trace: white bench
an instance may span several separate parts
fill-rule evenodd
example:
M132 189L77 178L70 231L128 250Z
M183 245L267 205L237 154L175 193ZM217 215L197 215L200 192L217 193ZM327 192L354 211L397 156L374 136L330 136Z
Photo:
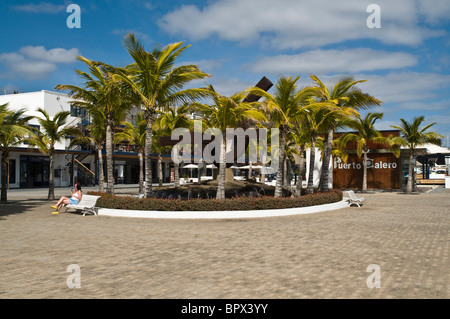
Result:
M75 209L76 211L80 211L84 212L83 215L84 216L88 213L92 213L97 216L97 212L95 210L96 205L95 207L97 201L100 196L90 195L82 195L82 199L81 200L77 205L73 205L71 204L65 205L66 209L66 213L68 209Z
M365 199L362 197L357 197L353 190L349 190L351 191L347 191L347 192L349 196L349 202L348 206L352 206L350 205L355 204L359 207L360 207Z

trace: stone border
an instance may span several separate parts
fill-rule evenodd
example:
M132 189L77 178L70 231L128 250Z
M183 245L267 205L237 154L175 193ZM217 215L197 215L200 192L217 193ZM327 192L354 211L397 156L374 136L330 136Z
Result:
M145 218L174 219L221 219L244 218L253 218L270 217L294 215L307 214L322 212L340 209L348 207L348 199L344 197L343 200L335 203L305 207L272 210L255 210L233 211L154 211L128 210L101 208L98 208L98 215L103 216L122 217Z

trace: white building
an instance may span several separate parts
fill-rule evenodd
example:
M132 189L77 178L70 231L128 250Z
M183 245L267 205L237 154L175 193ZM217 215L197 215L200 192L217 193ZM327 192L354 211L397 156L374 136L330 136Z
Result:
M85 128L89 123L89 118L84 110L70 105L73 98L63 93L41 90L43 91L25 93L0 95L0 105L7 103L10 110L26 109L25 115L41 117L37 109L42 108L52 117L60 111L70 111L71 113L66 122L68 126L81 125ZM98 168L96 158L97 153L92 150L84 150L79 147L69 148L70 140L66 140L55 145L55 187L61 187L73 185L73 180L78 181L85 185L97 184ZM9 188L47 187L49 183L49 156L40 153L38 149L22 143L10 149ZM126 145L116 145L113 155L114 163L114 173L115 183L132 184L138 184L139 168L138 155ZM170 170L173 166L169 155L163 155L162 169L164 182L169 182L170 176ZM152 154L152 171L153 183L158 182L159 172L156 154ZM39 129L39 123L37 119L32 119L29 124ZM134 112L132 110L126 120L132 121ZM104 157L104 166L107 161ZM106 169L104 169L106 182ZM72 161L74 168L72 172Z
M22 143L10 149L9 188L28 187L43 187L48 186L49 170L49 159L47 155L40 153L38 149ZM22 109L26 110L25 115L30 116L42 117L41 113L37 112L37 108L42 108L52 117L57 113L61 111L72 111L71 115L67 120L67 125L75 125L81 121L77 114L78 110L72 107L70 103L73 99L65 94L43 90L42 91L16 94L0 95L0 104L8 103L8 109L16 111ZM70 166L67 155L70 140L66 140L61 143L57 143L55 149L55 186L70 186ZM84 163L93 167L94 155L84 159ZM39 123L37 119L32 119L29 124L39 129Z

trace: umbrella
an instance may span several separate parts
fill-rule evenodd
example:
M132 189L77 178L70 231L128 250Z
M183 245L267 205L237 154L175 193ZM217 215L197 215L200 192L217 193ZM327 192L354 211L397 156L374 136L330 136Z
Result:
M198 165L196 164L188 164L183 167L184 168L189 168L191 173L191 176L190 176L192 179L192 169L198 168Z

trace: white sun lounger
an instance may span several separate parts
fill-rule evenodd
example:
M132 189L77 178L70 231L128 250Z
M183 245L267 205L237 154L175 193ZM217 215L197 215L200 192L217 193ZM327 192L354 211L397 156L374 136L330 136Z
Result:
M357 197L353 190L349 190L351 191L347 191L347 192L349 196L349 202L348 206L352 206L350 205L355 204L359 207L360 207L365 199L362 197Z
M84 217L87 213L91 213L97 216L97 212L95 210L96 205L95 207L97 201L100 196L88 195L82 195L82 198L80 202L76 205L69 204L65 206L66 208L66 213L68 209L73 209L77 211L81 211L84 212L83 215Z

